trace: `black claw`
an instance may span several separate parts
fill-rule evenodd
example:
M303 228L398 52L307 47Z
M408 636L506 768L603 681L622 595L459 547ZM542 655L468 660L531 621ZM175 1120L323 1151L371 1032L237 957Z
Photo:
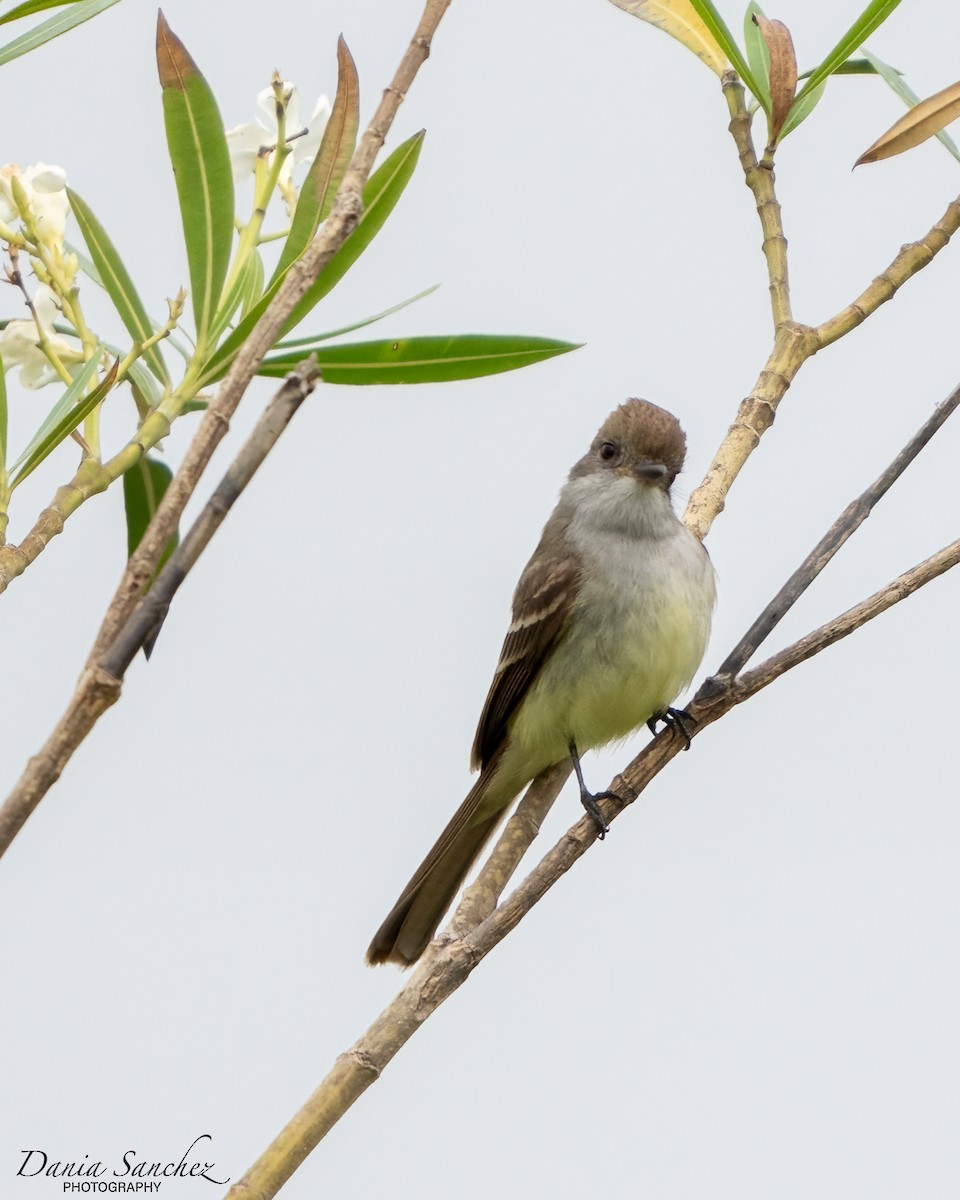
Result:
M662 722L667 730L678 731L685 743L683 750L689 750L691 746L691 735L686 723L690 723L691 727L696 723L691 714L686 710L669 707L662 712L650 718L646 723L652 734L657 735L657 723Z
M606 833L609 832L609 827L604 820L599 805L599 800L607 798L617 798L613 792L605 792L593 794L583 789L580 794L581 802L588 815L592 818L597 829L598 840L604 840Z
M620 801L620 797L616 793L609 791L593 794L587 788L584 781L578 753L575 743L571 740L569 744L569 749L579 786L581 803L594 822L597 830L598 840L603 840L609 828L602 815L598 802L603 799L615 799Z

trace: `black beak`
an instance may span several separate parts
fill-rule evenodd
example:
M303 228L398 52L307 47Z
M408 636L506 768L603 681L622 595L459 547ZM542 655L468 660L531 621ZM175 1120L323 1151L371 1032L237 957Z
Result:
M656 484L668 475L668 469L664 464L650 461L645 461L634 464L633 471L639 480L652 484Z

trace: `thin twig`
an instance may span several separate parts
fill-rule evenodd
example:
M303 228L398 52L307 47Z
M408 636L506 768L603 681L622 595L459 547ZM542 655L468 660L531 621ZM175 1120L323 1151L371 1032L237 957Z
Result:
M205 505L200 515L162 570L155 584L137 606L100 660L100 666L116 679L121 679L140 648L146 644L150 649L175 595L204 550L303 402L313 390L320 376L314 357L298 365L288 376L258 420L248 439Z
M429 52L433 35L451 0L427 0L419 25L358 146L342 182L332 210L313 243L291 267L276 296L241 349L214 401L209 406L185 457L128 565L105 615L87 663L67 709L50 738L38 754L32 758L0 812L0 856L5 850L102 713L96 702L96 691L104 674L98 665L132 614L216 446L229 429L229 419L293 308L356 224L362 210L362 189L401 103ZM32 531L29 555L20 547L14 574L19 573L63 527L64 516L56 503L44 513L43 528ZM76 489L76 480L66 490L65 504ZM119 698L119 683L115 680L116 690L110 703Z
M886 469L858 498L849 504L803 562L773 598L720 667L715 676L718 680L731 679L739 674L760 645L842 546L867 518L875 506L960 404L960 385L934 411Z
M226 1200L270 1200L307 1155L372 1083L436 1008L465 982L475 967L505 937L596 840L598 828L587 815L573 825L510 896L497 909L461 940L437 939L389 1005L351 1049L338 1057L330 1073L249 1171L228 1191ZM689 709L696 722L695 734L799 663L851 632L960 561L960 539L886 586L872 597L780 652L727 688L693 702ZM604 818L613 820L683 747L682 738L662 736L655 738L609 786L623 801L603 800Z
M736 144L745 182L753 194L764 237L762 248L767 265L771 306L775 331L793 320L789 289L787 242L783 228L781 210L776 194L772 161L758 161L751 133L752 116L744 106L744 87L734 71L727 71L721 80L731 116L729 128Z
M930 263L937 253L941 251L960 227L960 196L948 205L943 215L924 237L915 242L904 245L886 269L880 273L858 298L835 315L816 327L815 334L820 350L857 327L884 303L890 300L904 283Z
M514 874L523 856L539 832L542 823L558 796L571 772L569 759L548 769L530 785L474 881L465 891L449 925L441 936L449 934L460 938L481 923L495 910L503 891Z
M854 302L815 328L790 319L786 240L783 233L772 171L757 162L741 87L734 78L724 77L724 88L731 114L730 130L736 144L745 180L755 199L764 234L763 251L766 259L775 329L774 346L752 392L741 402L734 422L717 451L703 481L691 494L683 520L702 541L721 510L731 486L773 421L779 404L802 365L820 350L854 329L891 297L908 279L928 265L960 227L960 198L951 202L943 215L920 240L903 246L891 263Z
M205 415L184 459L135 554L130 559L121 582L105 616L90 656L94 660L105 650L143 592L213 452L229 429L229 422L266 353L271 349L291 312L358 223L363 210L362 193L376 157L383 144L404 97L429 52L432 35L451 0L428 0L421 22L358 145L342 181L330 213L313 242L288 271L278 292L244 343Z
M93 729L102 714L120 698L124 673L141 645L159 628L171 600L204 549L305 398L313 390L318 374L315 364L309 360L299 365L283 383L184 539L168 560L147 596L143 598L102 658L85 666L71 702L40 752L28 761L22 775L0 809L0 856L4 853L51 786L56 782L73 753Z

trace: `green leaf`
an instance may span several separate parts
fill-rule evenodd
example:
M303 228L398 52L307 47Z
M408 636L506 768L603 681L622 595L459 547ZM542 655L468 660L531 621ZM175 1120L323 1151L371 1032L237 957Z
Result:
M578 348L577 344L551 339L513 335L453 335L418 337L357 343L314 350L324 382L338 384L406 384L462 380L495 374L534 364ZM261 365L259 374L283 377L308 355L300 352L269 357Z
M756 83L763 91L762 105L768 112L770 98L769 81L770 59L769 50L754 19L754 15L765 15L756 0L751 0L746 10L744 18L744 34L748 61Z
M317 303L331 291L358 259L379 231L393 210L411 178L418 162L425 132L421 130L396 149L370 178L363 192L364 210L357 226L327 265L293 311L281 333L286 332L298 325Z
M415 169L425 133L421 131L397 148L369 179L363 194L364 210L356 227L327 265L296 307L281 331L281 335L294 328L323 297L328 294L368 246L393 210ZM282 281L279 277L206 363L200 383L205 385L222 377L277 291Z
M264 288L264 265L260 253L255 249L248 258L241 273L241 304L240 308L241 318L247 315L262 295Z
M260 285L254 300L259 299L262 292L262 281L263 277L262 264L258 253L255 249L242 263L239 270L232 274L232 280L226 292L222 295L209 329L209 339L211 344L215 344L227 328L238 309L242 309L244 299L254 285L259 265Z
M734 69L744 83L765 108L763 89L754 76L719 12L710 0L690 0L692 6L704 22Z
M119 0L77 0L69 5L68 11L57 14L0 48L0 66L33 50L104 11L115 4Z
M796 105L810 92L837 70L850 56L853 51L859 46L886 20L899 4L901 0L872 0L850 28L820 64L810 75L797 97Z
M53 8L62 7L68 4L77 2L77 0L23 0L25 1L0 16L0 25L6 24L35 13Z
M872 75L881 73L865 58L863 59L848 59L839 66L832 74L836 75ZM813 74L812 70L805 72L798 76L798 80L806 80ZM890 68L897 75L903 75L900 71Z
M119 359L115 361L105 377L87 396L82 391L95 375L99 364L99 345L97 351L76 377L14 465L15 472L10 484L11 490L20 484L102 401L113 386L119 366Z
M102 284L110 297L127 331L135 342L142 343L154 335L155 330L131 279L116 249L90 208L75 191L68 187L67 192L73 212ZM158 347L154 345L144 351L143 360L161 383L169 387L170 379Z
M808 117L819 102L824 92L827 81L824 80L811 91L804 90L800 96L791 107L780 134L781 141L804 120Z
M328 216L341 181L353 155L359 123L359 85L355 64L342 36L338 39L338 86L334 103L320 146L299 194L290 230L271 280L271 284L280 277L313 239L321 222Z
M409 306L439 289L440 284L436 284L431 287L388 308L378 313L345 326L327 332L310 335L294 339L287 339L277 343L276 349L280 350L289 348L313 346L346 333L352 332L370 325Z
M160 12L158 19L156 51L169 153L175 176L189 268L198 347L205 345L227 273L233 237L234 199L231 165L223 123L211 88Z
M173 477L172 469L155 457L147 455L143 457L123 475L124 502L127 528L127 549L128 557L134 553L153 517ZM179 542L179 531L175 530L168 542L158 563L155 574L160 570Z
M866 49L866 47L860 47L871 70L876 72L908 107L913 107L920 103L920 98L901 77L901 73ZM946 130L941 130L935 135L946 148L956 159L960 160L960 151L955 143Z

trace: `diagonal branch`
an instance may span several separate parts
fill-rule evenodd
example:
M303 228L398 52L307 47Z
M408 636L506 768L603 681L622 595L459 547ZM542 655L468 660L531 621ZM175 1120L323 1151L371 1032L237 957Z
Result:
M935 410L887 468L862 494L847 507L763 611L720 667L714 678L721 680L736 677L760 645L837 552L868 517L877 503L913 461L960 404L960 385Z
M702 541L722 508L728 491L774 419L779 404L803 364L815 354L854 329L895 294L906 281L930 263L960 227L960 197L950 203L942 216L920 240L903 246L891 263L854 302L815 328L795 321L791 316L786 244L771 165L758 162L750 130L750 117L745 108L742 84L728 71L722 83L731 114L730 131L736 144L745 181L754 196L764 237L762 249L766 260L775 330L773 348L752 392L741 402L735 420L716 453L701 484L691 494L683 520Z
M147 596L141 600L106 652L84 668L70 704L39 753L30 759L17 783L0 810L0 852L1 856L102 715L120 697L124 675L138 648L157 631L177 590L292 417L315 386L318 374L315 364L307 361L288 377L265 410L254 429L181 544L171 556Z
M893 298L897 290L915 274L927 266L946 245L960 226L960 196L949 204L943 215L921 239L903 246L887 268L877 276L858 298L835 315L816 327L817 349L822 349L856 328L884 303Z
M585 816L569 829L520 885L500 906L461 940L437 939L392 1001L354 1046L338 1057L326 1078L253 1166L229 1191L225 1200L269 1200L349 1108L379 1076L393 1058L438 1006L462 985L474 969L588 849L598 836L593 818ZM850 633L960 561L960 539L888 584L884 589L776 655L728 687L716 691L708 680L689 710L701 731L793 667ZM603 801L604 817L610 822L631 802L682 748L682 738L661 735L654 739L610 785L624 801Z
M137 606L213 452L229 428L229 421L263 358L272 345L293 308L355 226L362 210L362 189L408 89L429 53L432 37L451 0L426 0L423 14L390 85L386 89L345 174L329 217L301 258L293 264L276 295L240 351L213 402L207 410L184 458L135 553L131 556L117 590L109 606L69 706L41 751L31 759L0 813L0 852L1 856L106 708L120 696L120 682L99 665ZM129 639L119 659L129 650Z
M105 650L143 593L201 475L229 426L229 421L262 361L279 335L290 313L355 227L362 212L362 193L377 154L384 142L398 110L421 65L429 55L432 36L451 0L427 0L419 25L356 150L340 186L331 212L307 250L290 268L275 297L243 345L206 413L185 457L135 554L131 558L102 624L90 657L94 660Z

